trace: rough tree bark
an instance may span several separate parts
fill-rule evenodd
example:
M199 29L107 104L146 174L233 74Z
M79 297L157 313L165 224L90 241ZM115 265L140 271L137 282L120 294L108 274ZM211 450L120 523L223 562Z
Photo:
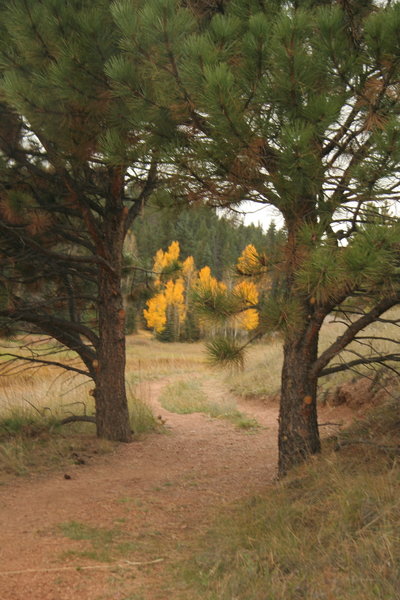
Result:
M298 305L299 310L295 323L289 326L284 342L283 352L284 358L281 376L281 392L278 443L279 452L278 469L279 477L283 476L294 466L301 463L310 455L319 452L321 447L320 443L317 418L317 387L318 377L313 370L313 366L318 356L318 343L320 328L329 309L315 308L315 303L297 292L295 280L295 273L306 254L298 237L300 221L289 219L286 263L284 267L287 297ZM317 222L314 214L313 222Z
M317 330L311 339L305 335L304 330L295 336L291 336L284 344L284 360L281 378L281 393L278 442L279 450L279 476L285 475L291 467L304 461L307 456L314 454L320 450L320 443L317 419L316 397L317 393L317 378L312 373L313 364L317 357L318 337Z
M125 313L122 303L122 296L118 280L115 274L105 268L101 269L98 307L100 332L96 364L95 387L96 424L98 437L125 442L131 441L132 433L129 424L129 418L125 382Z
M95 395L97 435L103 438L125 442L132 441L132 432L130 426L125 380L126 353L125 336L125 314L121 282L122 278L122 265L123 247L126 230L126 220L127 212L123 205L122 198L122 178L116 174L115 180L118 184L113 197L106 201L103 235L104 239L105 261L99 265L98 282L98 304L99 338L95 368Z

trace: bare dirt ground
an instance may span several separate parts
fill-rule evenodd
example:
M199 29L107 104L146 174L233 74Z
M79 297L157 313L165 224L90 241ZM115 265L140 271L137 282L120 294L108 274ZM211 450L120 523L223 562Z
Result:
M182 415L167 413L157 402L159 391L170 379L151 384L151 395L155 413L166 420L167 433L149 435L129 445L121 445L111 454L93 459L87 464L73 466L67 471L15 481L0 487L0 599L9 600L192 600L193 593L171 576L172 565L190 555L190 545L210 524L223 505L260 492L273 482L276 466L277 406L259 403L247 403L238 407L247 414L256 417L261 426L258 430L246 432L223 420L209 418L200 414ZM106 563L78 553L91 548L89 540L74 540L65 536L59 524L73 522L112 532L117 528L130 543L128 554L121 551ZM208 382L208 393L214 396L228 394L217 380ZM338 419L324 412L320 421Z

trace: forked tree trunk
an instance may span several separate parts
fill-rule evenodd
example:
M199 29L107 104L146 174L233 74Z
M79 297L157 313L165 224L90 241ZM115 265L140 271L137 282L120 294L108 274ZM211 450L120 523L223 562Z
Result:
M98 310L99 324L99 342L97 352L97 363L95 367L96 374L95 378L96 424L98 437L124 442L130 442L132 438L127 401L125 379L126 354L125 339L125 314L121 284L123 236L123 226L119 215L114 211L108 215L105 235L107 243L107 265L100 264L99 270Z
M318 336L314 336L310 341L304 333L297 337L286 340L284 347L284 362L282 371L278 445L279 449L279 457L278 472L280 477L285 475L292 467L304 461L311 455L320 451L320 443L317 419L316 397L317 393L317 378L311 375L311 369L317 357Z

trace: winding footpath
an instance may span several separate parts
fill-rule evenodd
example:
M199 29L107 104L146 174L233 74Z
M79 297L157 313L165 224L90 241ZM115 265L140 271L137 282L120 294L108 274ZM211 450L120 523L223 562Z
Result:
M155 413L166 420L167 434L151 434L129 445L120 445L113 453L95 458L89 463L68 468L71 479L64 479L65 471L13 481L0 487L0 599L8 600L192 600L191 592L172 580L170 566L190 554L190 544L210 526L214 517L223 506L261 491L272 482L275 474L276 454L277 406L248 404L237 407L247 414L255 417L261 425L259 429L246 432L221 419L212 419L201 414L181 415L170 413L160 407L157 398L163 386L173 380L151 383L150 392ZM121 539L117 554L99 561L89 555L94 544L88 540L74 540L64 534L62 524L74 522L89 527L90 531L117 532ZM215 399L228 393L219 382L210 380L206 392ZM103 543L100 533L98 545Z

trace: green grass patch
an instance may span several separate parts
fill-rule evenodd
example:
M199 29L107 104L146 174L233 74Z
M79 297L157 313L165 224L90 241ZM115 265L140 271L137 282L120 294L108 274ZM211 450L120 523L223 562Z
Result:
M228 420L240 428L247 429L258 427L258 422L254 419L248 417L236 409L234 402L230 400L215 402L210 401L204 391L200 381L196 380L186 381L182 380L167 385L162 391L160 397L160 404L167 410L174 413L183 414L189 414L197 412L205 414L213 418L223 418Z
M137 548L132 541L126 539L127 537L119 528L110 529L99 527L95 527L87 524L74 521L59 524L59 529L64 536L72 540L86 542L89 547L83 550L70 550L63 554L63 557L69 557L86 558L101 562L110 562L131 553Z
M128 406L129 410L131 427L135 434L140 434L161 429L160 428L160 423L155 418L150 407L144 398L130 393L128 397Z
M324 455L297 469L282 482L274 485L263 495L251 499L222 513L210 531L198 544L198 549L183 568L184 578L192 590L190 598L209 600L332 600L386 600L397 598L400 587L400 473L398 453L385 449L398 447L400 440L399 406L397 402L379 410L346 433L343 440L373 440L374 444L347 446L336 452L327 449Z

